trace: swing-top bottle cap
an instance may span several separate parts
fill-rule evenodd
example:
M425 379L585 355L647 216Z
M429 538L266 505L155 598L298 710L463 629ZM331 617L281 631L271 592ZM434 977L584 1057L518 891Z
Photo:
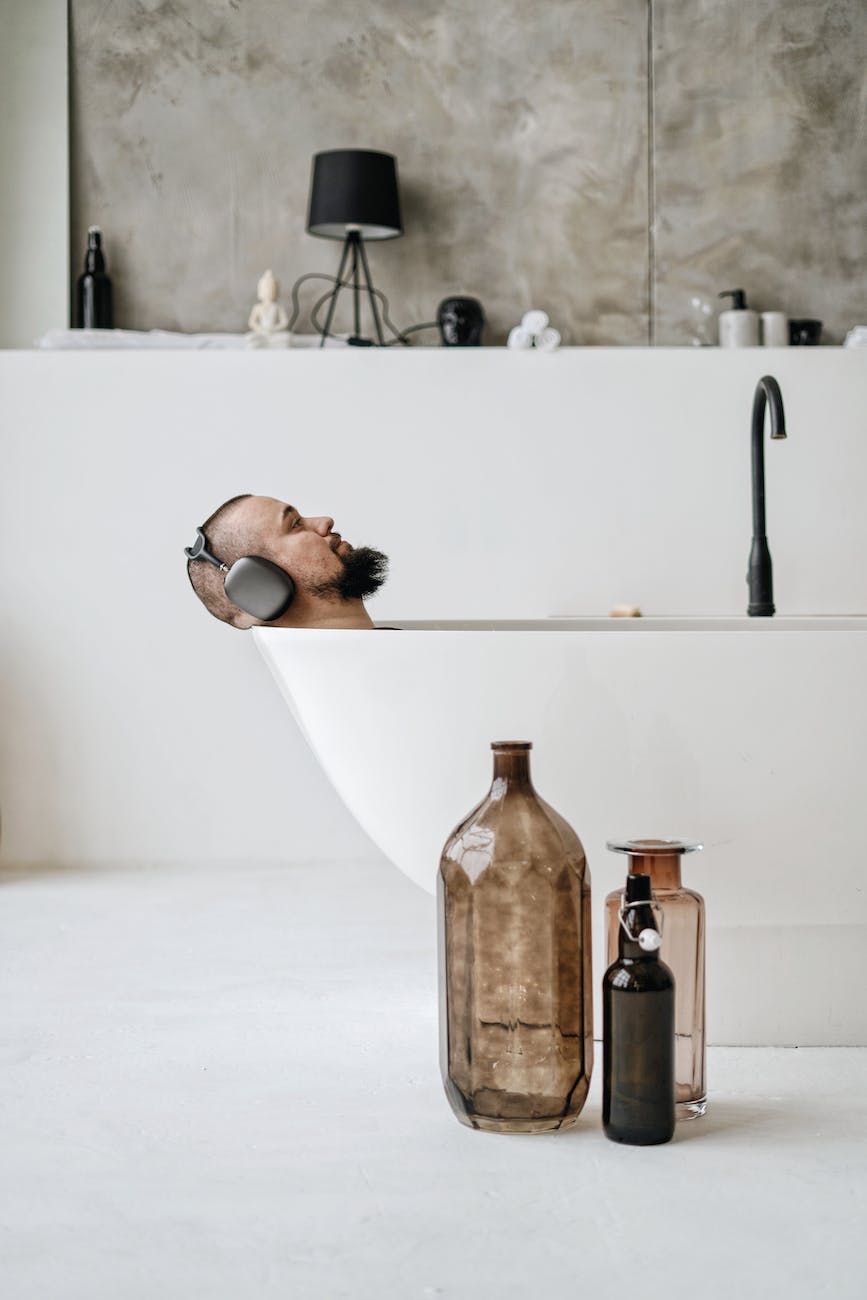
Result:
M625 898L626 903L651 901L652 897L651 884L651 876L644 874L632 874L626 879Z
M639 934L638 939L639 947L645 952L656 952L660 949L662 940L658 931L654 928L643 928Z

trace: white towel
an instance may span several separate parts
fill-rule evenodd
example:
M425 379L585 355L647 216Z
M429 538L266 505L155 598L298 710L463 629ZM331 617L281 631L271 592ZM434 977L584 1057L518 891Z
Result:
M164 350L189 349L228 349L241 350L247 347L248 334L214 333L189 334L161 330L139 331L119 329L67 329L58 328L49 330L34 342L34 347L41 349L65 349L88 350L117 349L159 349ZM293 334L288 337L290 348L311 348L320 346L320 334ZM343 339L330 338L325 341L328 348L348 346Z

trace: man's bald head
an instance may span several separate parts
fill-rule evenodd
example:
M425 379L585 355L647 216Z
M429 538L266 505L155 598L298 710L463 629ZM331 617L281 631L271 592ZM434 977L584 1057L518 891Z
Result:
M282 569L295 583L295 596L287 612L268 626L305 627L351 627L372 626L362 602L377 591L385 580L388 564L386 555L370 547L354 547L334 530L334 519L324 516L302 516L295 507L275 498L245 494L223 503L202 526L210 553L229 568L242 556L261 556ZM235 606L225 593L223 572L201 560L188 561L188 576L195 591L211 614L239 630L264 624Z

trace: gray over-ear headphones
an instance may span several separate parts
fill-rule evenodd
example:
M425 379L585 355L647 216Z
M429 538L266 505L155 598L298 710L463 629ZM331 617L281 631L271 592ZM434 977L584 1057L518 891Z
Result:
M261 556L244 556L228 567L207 550L208 542L200 526L196 531L197 539L193 546L183 548L189 560L203 560L215 566L225 574L224 589L230 601L243 611L264 622L274 621L283 615L292 603L295 593L295 585L291 577L276 564Z

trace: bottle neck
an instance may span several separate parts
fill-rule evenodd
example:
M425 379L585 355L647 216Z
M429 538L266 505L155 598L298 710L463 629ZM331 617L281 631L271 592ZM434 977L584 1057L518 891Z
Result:
M505 749L493 750L493 771L492 796L501 796L509 791L522 790L532 793L533 789L530 771L530 748Z
M661 890L674 890L682 887L681 872L681 854L652 855L629 854L629 871L630 875L641 874L650 875L654 892Z
M84 267L85 272L104 272L105 268L105 262L103 253L100 248L89 247L86 252Z
M648 963L659 961L659 951L647 951L643 950L636 939L629 939L621 932L618 950L618 960Z
M645 951L640 945L638 937L643 929L659 929L652 908L644 904L633 904L624 908L622 923L618 922L618 955L619 959L647 962L655 962L659 960L659 950Z

